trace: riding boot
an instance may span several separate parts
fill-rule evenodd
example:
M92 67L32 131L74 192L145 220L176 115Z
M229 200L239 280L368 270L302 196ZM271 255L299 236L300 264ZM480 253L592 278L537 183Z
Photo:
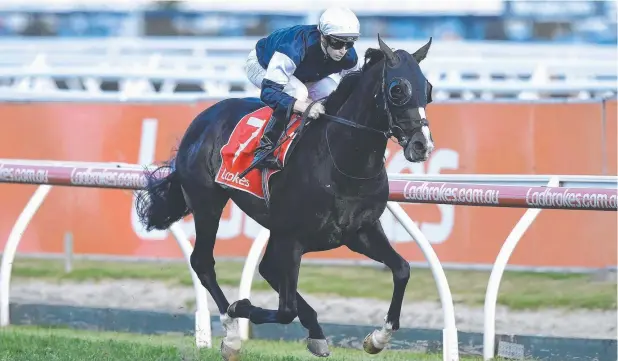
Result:
M278 107L273 112L265 128L263 135L255 152L255 158L259 158L274 148L279 140L286 126L287 116L285 107L282 109ZM262 169L266 168L278 170L282 170L282 164L274 154L274 152L270 152L256 167L258 169Z

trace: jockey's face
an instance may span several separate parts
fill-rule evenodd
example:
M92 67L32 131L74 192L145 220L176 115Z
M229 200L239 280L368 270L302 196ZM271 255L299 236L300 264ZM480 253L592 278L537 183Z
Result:
M347 51L347 49L343 48L336 50L329 46L327 48L327 52L330 57L334 60L336 61L340 61L345 55Z
M353 46L354 42L345 42L329 37L323 37L326 49L327 54L334 60L339 61L344 57L347 52L347 50Z

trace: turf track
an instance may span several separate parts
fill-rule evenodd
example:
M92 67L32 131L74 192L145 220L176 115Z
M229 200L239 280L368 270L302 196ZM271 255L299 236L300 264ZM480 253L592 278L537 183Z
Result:
M26 326L13 326L0 330L0 361L126 361L218 361L222 360L218 350L219 340L215 338L212 349L196 350L193 337L172 335L158 336L62 329L49 329ZM243 343L242 361L282 361L321 360L307 352L303 343L250 340ZM360 350L337 348L333 347L329 358L322 360L337 361L364 361L368 360L401 361L417 361L442 360L442 355L415 354L408 352L386 350L377 355L369 355ZM483 360L479 358L465 358L461 361Z

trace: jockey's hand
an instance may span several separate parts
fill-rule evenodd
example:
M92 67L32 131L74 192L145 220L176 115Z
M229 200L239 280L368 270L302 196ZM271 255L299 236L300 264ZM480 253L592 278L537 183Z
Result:
M325 109L323 105L323 104L318 102L318 103L313 104L309 112L308 117L313 119L317 119L320 115L325 113Z
M325 113L325 109L323 105L324 104L317 102L319 103L316 103L312 106L308 115L309 118L316 119L318 118L320 114L324 114ZM294 110L295 110L301 113L304 113L311 103L303 101L296 101L294 105Z

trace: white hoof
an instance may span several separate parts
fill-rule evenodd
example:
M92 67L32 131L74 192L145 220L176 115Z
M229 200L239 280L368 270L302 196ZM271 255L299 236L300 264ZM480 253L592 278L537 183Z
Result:
M327 340L323 339L314 339L308 338L307 341L307 348L314 356L323 357L327 357L331 354L330 353L328 345Z
M236 361L240 360L240 352L242 343L239 335L238 326L238 320L230 317L226 314L220 316L221 322L223 327L225 331L225 336L221 343L220 351L222 356L225 361Z
M367 335L364 340L363 343L363 350L369 354L378 354L384 349L385 345L381 345L374 341L374 335L376 332L374 329L374 331Z
M220 350L223 360L228 361L239 361L240 359L240 347L236 348L229 344L224 340L222 340Z
M363 348L367 353L372 354L376 354L382 351L389 343L393 333L393 329L390 323L386 322L382 328L374 331L367 335L363 342Z

